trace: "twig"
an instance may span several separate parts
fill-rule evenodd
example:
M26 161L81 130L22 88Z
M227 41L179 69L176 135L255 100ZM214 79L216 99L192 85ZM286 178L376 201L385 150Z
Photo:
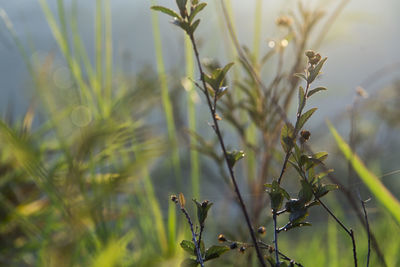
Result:
M243 213L245 217L248 228L253 242L256 250L257 256L261 266L266 266L264 259L258 246L257 241L246 207L241 195L232 167L229 163L228 156L225 145L219 126L218 121L216 117L216 111L212 104L211 100L204 77L205 74L202 67L199 54L193 33L192 32L189 36L192 43L196 59L200 74L203 87L204 93L206 97L208 106L214 123L213 127L216 134L218 138L226 163L230 176L232 182L237 196Z
M368 249L367 258L367 262L366 266L369 267L370 256L371 248L370 250L371 244L371 235L369 226L369 222L367 213L365 205L365 203L369 201L371 199L365 200L366 201L360 199L362 205L365 218L366 226L367 230L368 242Z
M190 228L192 235L192 240L195 246L196 251L196 255L198 263L202 266L200 267L204 267L204 264L202 256L199 245L198 244L196 238L196 234L193 227L193 224L189 215L186 210L182 205L180 208L181 210L184 214L190 226Z
M276 210L273 210L272 213L273 213L274 229L274 243L275 251L276 265L279 266L280 264L279 256L278 241L278 236L277 221L277 217Z
M340 180L330 173L327 176L331 181L339 186L339 189L344 195L346 197L348 202L357 215L357 217L362 224L366 232L370 234L371 242L377 254L378 258L382 265L382 266L386 267L388 266L386 262L383 254L381 250L373 232L368 229L365 221L361 212L358 208L357 204L357 200L355 199L353 194L339 181ZM311 153L314 153L309 146L310 145L305 144L306 149ZM321 165L321 166L325 172L329 169L326 165Z
M281 252L279 250L279 257L280 255L283 259L288 261L300 267L304 267L303 265L295 261L287 256ZM263 249L266 249L270 251L275 249L274 248L274 247L262 241L259 241L259 242L261 246L259 246Z
M351 238L352 241L353 251L354 266L357 267L358 265L356 250L356 245L354 235L354 233L352 229L348 229L340 220L337 216L333 214L333 213L320 199L313 190L313 194L314 196L318 201L321 205L331 216L345 231Z

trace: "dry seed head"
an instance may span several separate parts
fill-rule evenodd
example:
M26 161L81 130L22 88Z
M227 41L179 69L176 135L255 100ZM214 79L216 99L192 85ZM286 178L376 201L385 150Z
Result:
M309 59L315 56L315 52L312 50L308 50L304 52L306 53L305 54Z
M276 23L278 26L287 27L291 25L293 21L292 18L291 18L287 16L281 16L276 19Z
M314 65L318 63L321 59L321 58L320 54L316 54L314 57L310 58L309 59L309 63L312 65Z

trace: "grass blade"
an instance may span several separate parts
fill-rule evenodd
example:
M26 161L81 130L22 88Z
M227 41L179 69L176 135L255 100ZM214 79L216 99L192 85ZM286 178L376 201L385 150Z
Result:
M376 198L382 205L396 220L400 225L400 203L382 183L377 176L376 176L368 169L357 155L353 152L349 146L343 139L336 130L332 124L328 122L328 126L331 132L334 137L336 142L340 149L346 158L352 165L352 166L361 179L369 189Z

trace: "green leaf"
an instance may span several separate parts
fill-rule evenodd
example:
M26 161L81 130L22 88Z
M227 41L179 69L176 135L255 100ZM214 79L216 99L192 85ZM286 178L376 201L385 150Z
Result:
M196 252L194 243L192 241L184 240L180 243L180 245L185 251L194 256L196 256Z
M204 225L209 210L213 204L213 203L206 200L201 203L200 204L197 200L193 199L197 207L197 214L198 220L200 225Z
M400 222L400 203L398 199L392 195L392 194L382 183L377 176L376 176L367 168L359 157L353 152L349 146L338 133L332 124L328 123L329 128L335 139L335 140L343 154L346 158L351 164L355 171L359 176L372 193L381 204L394 217L399 224Z
M334 184L330 184L326 185L318 184L317 188L315 189L316 195L319 199L320 198L324 196L330 191L332 191L338 189L338 185Z
M320 73L320 71L323 65L327 59L326 57L320 61L314 68L310 73L310 74L307 81L310 85Z
M274 210L279 210L282 205L283 201L284 197L285 198L289 199L290 197L288 193L282 188L280 187L279 183L275 180L271 183L273 184L265 184L266 187L269 188L268 193L270 197L271 204L271 208Z
M312 224L308 222L299 222L295 223L291 223L284 229L286 230L290 230L294 228L306 226L312 226Z
M172 23L177 26L183 29L185 32L190 33L190 27L188 23L179 19L175 18L173 22Z
M313 108L309 110L303 114L301 116L299 119L298 123L297 127L298 126L297 130L301 130L304 125L307 121L313 114L317 109L318 108Z
M180 19L180 16L174 11L168 8L161 6L153 6L150 8L156 11L159 11L172 17Z
M205 246L203 240L201 240L200 245L200 251L203 256L205 252Z
M306 76L302 73L295 73L294 76L298 77L306 81L307 81L307 80Z
M305 100L305 95L304 88L301 86L299 86L298 94L298 98L299 102L298 105L298 112L297 110L298 114L303 108L305 104L304 98Z
M218 100L224 95L228 92L228 87L226 86L222 87L220 87L216 93L217 95L217 100Z
M189 22L191 22L200 11L204 9L207 5L206 3L199 3L201 4L196 5L192 11L191 12L189 18Z
M183 260L180 266L183 267L194 267L198 266L198 264L197 260L190 258L185 258L187 259Z
M231 168L235 165L237 161L245 157L245 155L244 151L240 150L240 151L235 150L233 151L227 151L227 157L229 165Z
M293 146L294 142L294 128L292 124L288 123L282 127L281 134L281 143L283 150L287 153Z
M329 169L325 171L319 173L313 177L313 182L317 182L321 180L322 178L326 176L330 173L334 171L333 169Z
M302 187L300 191L299 192L298 196L299 200L305 202L303 203L307 203L312 200L313 196L313 193L311 185L306 181L305 180L301 180L301 187Z
M325 87L319 87L309 90L308 95L307 93L307 97L309 97L316 93L320 91L327 90L327 88Z
M193 34L197 28L200 22L200 19L196 20L190 27L190 33L188 34Z
M205 261L211 260L212 259L217 258L223 254L224 253L230 250L229 246L218 246L214 245L212 246L206 250L205 257Z
M295 224L301 222L308 216L308 210L303 200L299 199L292 199L287 202L286 202L285 206L286 210L290 213L289 218L289 220L291 224Z
M305 165L307 167L304 169L308 170L313 167L320 164L323 164L323 161L327 158L328 154L327 152L318 152L311 156L306 155L302 155L300 159L300 165L303 166ZM315 175L312 172L312 176L309 177L312 177Z
M216 90L217 90L222 86L222 82L223 82L225 78L227 73L229 70L234 64L233 62L226 64L222 69L217 69L218 71L218 76L217 74L215 81L216 79L216 85L218 86Z
M181 12L181 13L185 11L186 9L187 0L176 0L177 5L179 9Z

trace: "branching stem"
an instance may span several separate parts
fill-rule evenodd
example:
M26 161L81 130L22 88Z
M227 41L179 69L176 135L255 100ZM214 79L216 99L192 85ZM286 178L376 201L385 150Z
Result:
M219 126L218 121L216 117L216 111L211 100L204 77L205 74L202 67L199 54L193 33L189 35L192 44L201 78L202 86L213 121L214 125L213 126L215 132L218 138L220 146L222 150L230 176L231 180L233 184L236 195L238 199L247 224L248 229L250 233L253 244L254 244L258 259L261 266L266 267L266 265L257 242L257 240L247 210L238 186L236 180L233 169L229 163L228 156L225 145Z

